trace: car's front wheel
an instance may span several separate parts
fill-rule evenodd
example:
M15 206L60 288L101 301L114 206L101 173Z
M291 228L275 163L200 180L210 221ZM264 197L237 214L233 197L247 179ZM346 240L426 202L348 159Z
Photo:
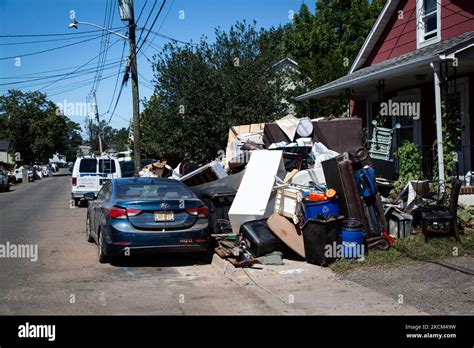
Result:
M91 229L90 218L89 214L87 214L86 225L86 238L87 242L91 242L90 243L94 242L94 239L91 234Z
M109 258L108 255L105 254L105 238L104 238L102 233L99 232L98 237L97 246L98 244L98 258L100 263L107 263L109 262Z

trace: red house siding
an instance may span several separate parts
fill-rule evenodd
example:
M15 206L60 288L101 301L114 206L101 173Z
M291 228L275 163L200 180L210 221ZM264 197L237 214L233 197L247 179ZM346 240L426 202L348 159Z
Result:
M367 60L364 66L369 66L413 51L417 49L416 36L416 0L401 0L397 8ZM441 39L445 40L469 31L474 31L474 0L441 0ZM399 11L403 12L403 18L399 19Z
M404 54L416 50L416 0L401 0L391 19L390 19L377 43L366 62L364 66L369 66ZM403 12L403 18L399 20L399 11Z
M443 41L450 38L470 31L474 31L474 1L470 0L442 0L441 19L441 36Z

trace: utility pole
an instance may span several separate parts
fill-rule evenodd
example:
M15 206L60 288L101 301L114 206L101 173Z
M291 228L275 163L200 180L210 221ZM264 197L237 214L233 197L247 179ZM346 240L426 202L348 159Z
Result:
M112 30L92 23L79 21L75 19L69 24L69 28L77 29L78 25L81 24L96 27L118 36L130 42L130 69L132 81L133 113L134 160L135 164L135 173L137 176L141 168L141 156L139 122L139 101L138 78L137 63L136 40L135 30L134 9L134 0L118 0L119 13L122 21L124 22L128 22L129 36L126 36ZM98 113L97 112L96 116L99 123ZM99 124L99 133L100 131L100 122ZM100 136L99 137L100 144L101 143Z
M103 148L101 136L101 126L99 116L98 108L97 103L96 94L94 91L93 95L94 105L94 110L96 119L98 126L98 133L99 147L100 153L102 156L103 150Z
M137 65L136 42L134 12L134 1L130 0L129 7L129 30L130 52L130 67L132 83L133 111L133 146L135 169L135 173L137 176L141 168L141 158L140 135L139 126L140 128L139 100L138 77Z

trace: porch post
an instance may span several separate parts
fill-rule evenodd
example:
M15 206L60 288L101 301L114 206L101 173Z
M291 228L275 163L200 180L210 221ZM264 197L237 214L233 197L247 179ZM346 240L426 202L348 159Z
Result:
M442 126L443 128L442 121L441 92L440 80L439 75L439 63L433 62L430 64L433 69L434 73L435 104L436 120L436 132L437 144L438 166L438 174L440 186L440 191L444 192L445 189L444 164L443 143Z

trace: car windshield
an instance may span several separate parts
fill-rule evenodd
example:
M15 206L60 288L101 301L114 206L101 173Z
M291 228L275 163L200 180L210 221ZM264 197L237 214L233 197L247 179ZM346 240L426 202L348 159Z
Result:
M191 199L196 197L194 193L180 183L173 181L156 181L158 182L143 183L118 184L116 195L118 199L128 200L132 199L149 200L176 199Z
M97 160L95 159L87 158L83 158L85 159L81 159L79 170L79 172L84 173L96 173L97 169L96 167L97 165Z

